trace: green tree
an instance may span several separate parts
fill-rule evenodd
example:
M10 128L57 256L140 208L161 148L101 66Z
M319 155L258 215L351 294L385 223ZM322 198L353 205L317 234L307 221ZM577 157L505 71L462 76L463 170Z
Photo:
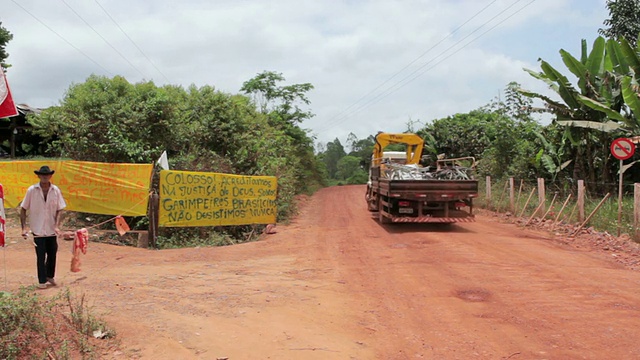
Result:
M297 124L314 116L310 111L303 111L297 104L302 103L309 106L310 102L306 94L314 88L312 84L308 83L280 86L277 84L286 80L281 73L277 73L272 71L264 71L248 81L244 82L240 90L245 94L251 96L262 113L277 113L281 119L292 124Z
M34 126L36 133L50 141L49 154L91 161L118 162L150 162L165 149L165 143L170 143L174 138L171 131L173 122L180 118L175 101L164 89L158 88L151 82L131 84L122 77L117 76L112 79L93 75L85 83L72 85L67 92L61 106L48 109L39 116L29 120Z
M326 149L324 153L322 153L320 157L324 163L326 167L328 174L329 178L335 179L338 171L338 163L346 154L343 146L337 137L335 140L326 144Z
M371 135L366 138L362 139L358 139L354 134L349 145L351 150L348 155L357 157L360 161L360 165L367 171L369 169L374 146L375 144L375 136Z
M5 62L9 55L6 51L6 47L9 42L13 39L13 35L5 28L2 26L2 22L0 20L0 66L6 70L8 68L12 66L6 63Z
M526 177L534 166L534 158L536 150L534 131L540 127L535 121L518 121L506 115L504 109L500 111L492 111L485 107L463 114L456 114L446 118L434 120L417 133L424 138L430 150L427 154L432 154L436 151L444 153L446 158L453 158L471 156L479 160L479 173L500 177L505 175Z
M299 106L300 104L311 105L306 94L314 88L311 83L296 84L281 86L280 83L286 80L282 74L271 71L265 71L244 83L240 90L245 94L249 96L262 114L266 115L270 125L281 130L291 139L294 150L303 160L297 170L297 186L304 188L306 192L312 192L316 188L326 183L326 172L319 159L315 157L313 139L309 135L309 131L301 129L299 125L305 120L314 116L312 112L302 110Z
M354 156L346 155L339 159L336 165L337 169L335 176L335 179L345 181L348 183L352 183L348 180L354 181L357 177L356 175L366 174L361 167L359 158Z
M599 29L599 34L611 39L619 40L622 37L635 47L640 31L640 0L607 0L606 7L609 12L610 18L604 21L605 29Z

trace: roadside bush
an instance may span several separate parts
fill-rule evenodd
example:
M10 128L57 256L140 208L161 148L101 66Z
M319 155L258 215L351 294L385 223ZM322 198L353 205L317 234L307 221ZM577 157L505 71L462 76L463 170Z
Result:
M37 295L32 288L22 288L15 294L4 292L0 292L0 358L9 360L20 359L99 359L99 348L109 346L102 339L111 339L115 337L115 332L107 327L105 323L92 314L91 308L87 306L84 295L79 298L73 296L68 290L59 292L56 296L48 298Z

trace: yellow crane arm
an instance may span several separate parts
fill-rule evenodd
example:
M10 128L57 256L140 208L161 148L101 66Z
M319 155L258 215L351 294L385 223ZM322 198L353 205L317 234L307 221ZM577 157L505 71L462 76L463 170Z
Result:
M373 166L379 166L383 155L383 151L385 147L391 144L406 144L406 164L418 164L421 156L424 144L424 140L418 135L409 133L394 134L388 133L380 133L375 136L375 141L373 157Z

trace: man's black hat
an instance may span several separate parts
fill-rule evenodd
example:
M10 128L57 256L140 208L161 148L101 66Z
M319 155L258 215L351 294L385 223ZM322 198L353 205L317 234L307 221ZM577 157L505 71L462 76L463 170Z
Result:
M47 165L43 166L38 170L35 170L34 173L38 175L51 175L55 173L55 171L50 169Z

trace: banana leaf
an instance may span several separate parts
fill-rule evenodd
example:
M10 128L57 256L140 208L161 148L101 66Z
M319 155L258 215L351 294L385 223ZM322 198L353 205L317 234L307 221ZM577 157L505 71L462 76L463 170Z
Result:
M623 115L616 111L612 109L607 105L599 102L588 97L582 95L578 95L578 100L585 105L594 110L604 113L611 119L623 122L628 121Z
M563 61L567 68L579 79L578 84L582 92L582 93L586 93L586 88L585 84L586 82L587 70L586 66L579 61L569 53L561 48L560 53Z
M559 72L548 63L542 59L541 63L541 67L544 73L552 80L556 81L558 85L558 93L563 100L570 108L575 109L579 108L580 104L577 100L575 96L577 92L572 86L567 78Z
M597 76L604 72L604 59L605 41L603 37L599 36L594 42L593 47L587 61L586 66L589 72L591 82L595 83Z
M541 158L541 162L544 166L551 174L555 174L559 171L558 167L554 162L551 156L547 154L543 154Z
M548 78L545 74L537 72L534 71L529 69L523 68L523 70L530 74L533 77L544 82L551 88L555 91L558 92L558 87L556 83Z
M629 74L629 64L624 55L618 42L612 39L607 41L607 55L611 60L613 67L611 71L615 71L621 74Z
M608 133L621 130L624 130L620 124L612 121L604 122L599 122L584 120L565 120L563 121L556 121L557 124L568 127L572 127L585 128L597 130Z
M625 103L628 105L636 119L635 118L634 128L636 131L640 129L640 122L638 122L638 118L640 115L640 100L638 97L638 93L636 92L637 84L633 78L628 76L624 76L622 80L622 92Z
M544 101L549 104L557 108L563 108L567 110L568 110L567 106L556 101L555 101L548 97L544 95L529 91L522 89L517 89L516 91L521 94L528 97L533 98L537 98Z
M623 54L629 65L633 70L636 74L640 73L640 59L635 51L628 42L628 41L621 37L620 42L620 47Z
M637 161L634 161L621 167L619 170L618 174L619 174L621 170L623 174L631 167L635 164L640 161L640 160L635 160Z

